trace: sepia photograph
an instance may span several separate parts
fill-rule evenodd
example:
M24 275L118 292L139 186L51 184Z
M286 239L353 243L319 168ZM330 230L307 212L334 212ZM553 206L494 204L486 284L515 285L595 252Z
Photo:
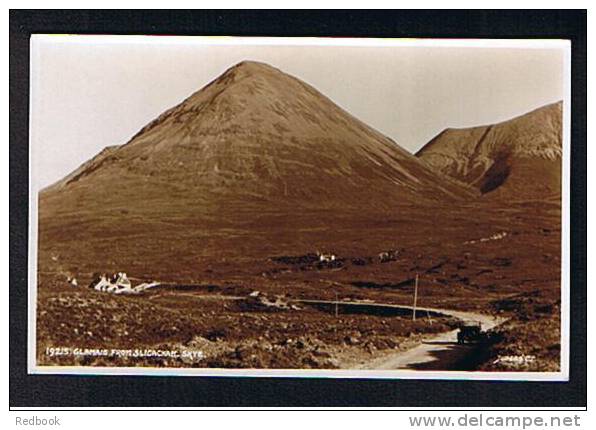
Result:
M399 39L67 35L36 35L30 40L29 268L28 371L34 373L198 375L523 380L569 380L569 214L570 42L565 40L495 39Z

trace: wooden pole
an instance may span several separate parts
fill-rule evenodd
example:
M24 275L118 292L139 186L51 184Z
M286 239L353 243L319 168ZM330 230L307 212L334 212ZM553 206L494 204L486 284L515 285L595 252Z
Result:
M418 288L418 284L419 278L418 274L416 274L415 281L414 301L413 307L413 311L412 320L415 321L416 319L416 310L417 302Z

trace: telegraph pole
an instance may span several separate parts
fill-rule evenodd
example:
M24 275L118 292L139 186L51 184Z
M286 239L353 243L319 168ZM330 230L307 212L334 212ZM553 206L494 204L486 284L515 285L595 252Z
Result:
M414 298L413 311L412 320L415 321L416 319L416 309L417 303L418 287L419 275L417 274L416 273L415 282Z

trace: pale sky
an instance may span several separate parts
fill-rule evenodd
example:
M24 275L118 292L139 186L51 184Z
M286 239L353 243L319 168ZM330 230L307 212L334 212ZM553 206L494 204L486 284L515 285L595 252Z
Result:
M567 47L562 41L538 42L522 45L520 41L502 41L490 48L477 41L466 47L460 46L462 41L370 40L330 39L335 46L319 46L321 42L313 39L272 40L154 36L142 37L70 36L38 36L31 40L31 109L32 189L40 189L60 179L107 146L124 144L141 128L165 110L175 105L240 61L252 60L265 62L310 84L350 113L394 140L405 149L414 152L445 128L474 126L506 120L546 104L566 98L568 89L565 70Z

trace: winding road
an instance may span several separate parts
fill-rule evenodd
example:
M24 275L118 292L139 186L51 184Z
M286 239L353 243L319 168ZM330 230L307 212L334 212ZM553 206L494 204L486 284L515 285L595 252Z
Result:
M421 370L468 370L465 366L472 362L479 351L477 345L461 345L457 343L457 329L425 337L419 345L404 351L393 351L379 357L369 360L355 368L359 369L382 370L398 369ZM293 303L318 307L332 312L336 308L341 312L383 313L389 316L411 316L413 310L412 306L366 301L357 301L305 299L292 299ZM464 321L471 321L480 322L482 330L486 331L504 322L505 319L481 313L434 308L416 307L417 318L425 318L435 316L448 316ZM189 293L177 293L181 295L191 296L196 299L227 300L242 300L247 298L242 296L200 295Z
M469 364L470 360L474 361L474 353L478 352L478 345L461 345L457 343L457 329L445 333L441 333L424 339L420 345L405 351L397 351L370 361L358 368L365 369L385 370L392 369L429 370L469 370L464 367ZM483 330L489 330L505 321L501 318L479 313L456 311L441 309L431 309L434 311L466 321L480 321Z
M359 369L382 370L399 369L422 370L468 370L464 367L469 365L474 359L479 347L478 345L469 344L461 345L457 343L457 330L441 333L424 338L421 344L405 351L393 351L388 354L369 361L357 367ZM432 308L417 307L416 311L417 317L438 316L448 316L464 321L471 321L480 322L483 331L489 330L502 323L505 319L481 313ZM360 301L346 301L298 300L302 303L318 305L349 307L374 308L411 314L413 310L412 306Z

